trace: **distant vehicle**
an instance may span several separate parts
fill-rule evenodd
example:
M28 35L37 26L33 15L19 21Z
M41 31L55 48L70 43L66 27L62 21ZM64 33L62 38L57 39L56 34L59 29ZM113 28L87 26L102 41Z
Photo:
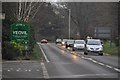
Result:
M83 40L75 40L73 46L72 50L75 51L77 48L77 50L81 49L84 50L85 46L85 41Z
M71 47L73 47L74 41L75 40L67 40L66 44L66 48Z
M57 43L61 44L62 40L60 39L56 39L56 44L59 44Z
M49 42L45 39L43 39L39 42L43 43L47 43Z
M61 46L65 46L68 39L62 39Z
M87 39L85 46L84 53L86 55L91 52L96 53L100 55L103 55L103 46L100 39Z

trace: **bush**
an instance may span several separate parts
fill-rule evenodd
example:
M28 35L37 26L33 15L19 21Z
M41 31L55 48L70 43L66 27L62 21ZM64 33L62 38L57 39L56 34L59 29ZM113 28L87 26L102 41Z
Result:
M2 59L9 60L14 60L18 58L20 55L21 57L21 51L17 48L15 48L15 46L9 42L3 42L2 47Z
M106 41L104 41L104 51L103 49L104 53L107 53L113 55L118 55L118 48L115 44L114 42Z
M34 47L32 55L32 58L39 61L41 59L42 55L42 53L38 44L35 44Z

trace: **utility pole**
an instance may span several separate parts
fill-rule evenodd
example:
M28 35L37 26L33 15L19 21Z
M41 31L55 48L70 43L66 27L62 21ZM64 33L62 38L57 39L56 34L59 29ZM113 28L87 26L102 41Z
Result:
M69 13L69 40L71 35L70 34L70 30L71 22L70 24L71 20L71 9L68 9Z

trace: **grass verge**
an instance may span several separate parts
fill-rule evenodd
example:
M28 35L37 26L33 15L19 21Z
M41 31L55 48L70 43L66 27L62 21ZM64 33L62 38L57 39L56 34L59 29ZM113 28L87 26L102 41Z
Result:
M35 44L34 47L32 55L32 59L39 61L41 60L42 54L42 53L38 44Z
M118 55L118 47L114 44L116 43L110 43L110 41L104 41L104 48L103 52L111 55Z

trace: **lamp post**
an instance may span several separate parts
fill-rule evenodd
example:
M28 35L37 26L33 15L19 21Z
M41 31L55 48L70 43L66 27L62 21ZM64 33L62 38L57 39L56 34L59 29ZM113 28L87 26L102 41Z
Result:
M69 40L71 35L70 34L71 29L70 31L70 29L71 23L70 25L71 17L71 9L68 9L69 13Z

